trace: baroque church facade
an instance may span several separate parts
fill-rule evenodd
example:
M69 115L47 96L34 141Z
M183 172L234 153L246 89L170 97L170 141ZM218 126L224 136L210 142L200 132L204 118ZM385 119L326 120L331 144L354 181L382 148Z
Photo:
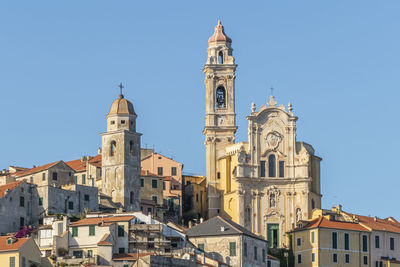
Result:
M293 229L298 221L311 218L312 210L321 207L320 178L320 157L316 156L312 146L304 142L296 141L296 122L298 118L294 115L292 106L289 102L287 109L282 105L278 105L272 95L268 102L257 110L253 102L251 112L246 118L248 122L248 141L235 143L235 134L237 130L235 108L235 71L237 66L233 56L232 41L225 33L219 20L215 30L208 42L207 61L204 68L206 93L206 113L204 133L205 137L208 199L208 218L219 215L225 218L230 219L268 240L270 247L289 247L289 238L287 232Z

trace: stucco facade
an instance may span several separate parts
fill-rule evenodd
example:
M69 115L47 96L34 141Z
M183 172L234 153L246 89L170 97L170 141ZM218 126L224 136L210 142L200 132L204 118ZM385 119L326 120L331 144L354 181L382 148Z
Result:
M219 22L215 29L214 35L210 38L207 52L208 56L204 69L206 89L206 122L204 130L206 150L208 198L208 216L212 217L218 214L239 224L246 227L254 233L263 236L268 239L270 247L289 247L289 240L286 234L299 220L311 218L312 209L321 207L320 180L320 164L321 158L315 155L315 151L311 145L296 140L296 124L297 118L290 103L287 109L282 105L278 106L272 95L268 102L257 110L255 104L251 104L251 114L247 116L248 124L248 142L235 143L236 126L235 121L235 88L234 84L236 65L232 54L231 39L227 37L222 26Z

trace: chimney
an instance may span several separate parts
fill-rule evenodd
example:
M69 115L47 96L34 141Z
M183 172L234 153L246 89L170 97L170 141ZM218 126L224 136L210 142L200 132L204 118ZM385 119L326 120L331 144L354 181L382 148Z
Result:
M374 221L377 222L377 216L374 216Z

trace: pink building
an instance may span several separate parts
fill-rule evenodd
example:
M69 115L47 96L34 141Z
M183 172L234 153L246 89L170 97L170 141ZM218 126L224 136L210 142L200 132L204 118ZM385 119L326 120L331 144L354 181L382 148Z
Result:
M170 158L164 156L151 150L147 150L142 155L141 164L142 170L151 172L164 177L163 182L163 196L167 206L167 214L173 215L178 213L180 218L182 215L182 176L183 164L176 161Z

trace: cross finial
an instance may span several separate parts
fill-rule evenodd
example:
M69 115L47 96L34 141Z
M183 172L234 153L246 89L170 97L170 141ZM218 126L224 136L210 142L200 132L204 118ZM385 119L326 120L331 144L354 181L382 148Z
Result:
M118 87L120 88L120 95L122 95L122 89L125 87L122 85L122 81Z
M273 92L274 88L272 87L270 88L271 92L271 96L273 96Z

